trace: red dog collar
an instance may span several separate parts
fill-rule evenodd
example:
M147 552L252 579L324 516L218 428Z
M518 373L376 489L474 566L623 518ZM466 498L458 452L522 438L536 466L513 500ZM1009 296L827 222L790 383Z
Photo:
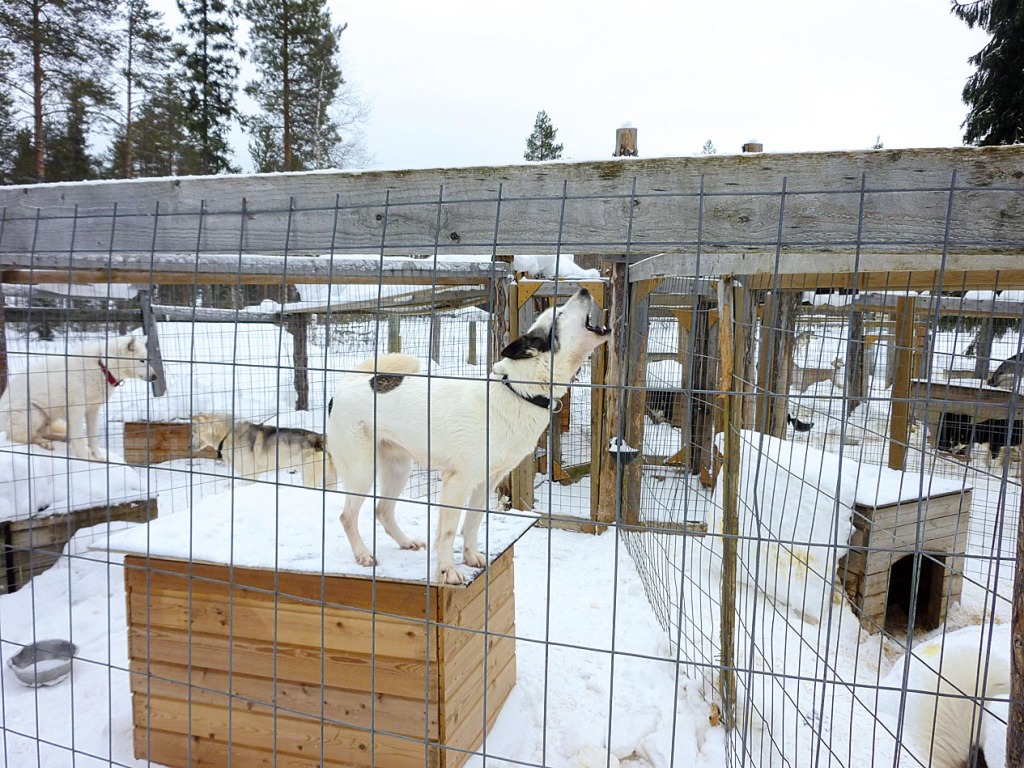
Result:
M123 383L122 381L115 378L104 364L103 360L99 358L98 363L100 369L106 377L107 383L111 386L116 387Z

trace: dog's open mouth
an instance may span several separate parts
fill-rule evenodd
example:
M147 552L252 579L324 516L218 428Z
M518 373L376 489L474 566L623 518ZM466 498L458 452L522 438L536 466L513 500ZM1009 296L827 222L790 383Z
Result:
M592 308L585 321L585 326L587 330L599 336L604 336L610 334L610 328L609 328L601 323L601 310L596 308ZM595 309L598 316L597 323L594 322L593 317Z

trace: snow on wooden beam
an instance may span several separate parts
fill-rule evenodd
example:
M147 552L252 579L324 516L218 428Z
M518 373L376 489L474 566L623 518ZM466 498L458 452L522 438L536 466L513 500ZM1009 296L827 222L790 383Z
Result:
M862 255L938 255L947 245L950 255L1022 255L1024 247L1024 146L813 153L720 155L387 172L327 172L50 184L0 188L0 266L15 254L90 254L194 251L221 254L380 253L406 255L441 253L551 254L564 253L641 257L661 253L693 256L699 237L703 255L724 254L759 261L745 273L770 272L778 245L782 254L841 254L848 262L860 242Z
M487 284L510 274L510 265L486 260L462 261L402 258L316 258L257 255L246 256L213 254L151 253L77 253L25 252L0 254L0 275L4 283L82 283L181 284L385 284L448 285Z

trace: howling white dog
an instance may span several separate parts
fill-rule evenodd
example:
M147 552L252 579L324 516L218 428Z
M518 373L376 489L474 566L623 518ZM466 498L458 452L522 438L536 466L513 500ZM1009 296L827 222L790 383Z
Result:
M116 387L129 378L152 381L157 377L148 364L146 337L127 335L84 344L66 354L55 354L33 361L27 370L10 374L8 388L0 399L0 429L14 442L38 445L48 450L53 448L52 440L66 437L71 455L84 459L106 460L99 444L98 413Z
M557 403L589 354L607 339L610 331L600 323L600 311L585 288L580 290L559 309L547 308L525 334L505 347L488 380L462 380L417 376L419 361L407 355L386 355L359 366L368 372L346 377L335 394L326 432L328 449L347 496L341 520L358 563L371 567L377 562L359 535L357 523L360 506L376 481L379 498L375 513L386 531L403 549L423 549L425 543L408 539L394 518L395 500L407 483L413 461L441 473L443 482L436 542L438 557L435 581L460 584L464 577L454 563L453 545L462 506L469 500L463 534L465 564L482 568L487 560L478 548L478 531L487 499L500 479L532 451L550 419L552 403Z

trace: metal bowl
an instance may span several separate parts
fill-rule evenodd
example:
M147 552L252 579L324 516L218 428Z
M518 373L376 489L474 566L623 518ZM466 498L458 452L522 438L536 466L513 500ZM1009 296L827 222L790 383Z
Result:
M19 681L30 687L49 686L59 683L71 674L73 657L77 654L78 647L67 640L49 639L27 645L19 652L7 660L7 664L14 672Z

